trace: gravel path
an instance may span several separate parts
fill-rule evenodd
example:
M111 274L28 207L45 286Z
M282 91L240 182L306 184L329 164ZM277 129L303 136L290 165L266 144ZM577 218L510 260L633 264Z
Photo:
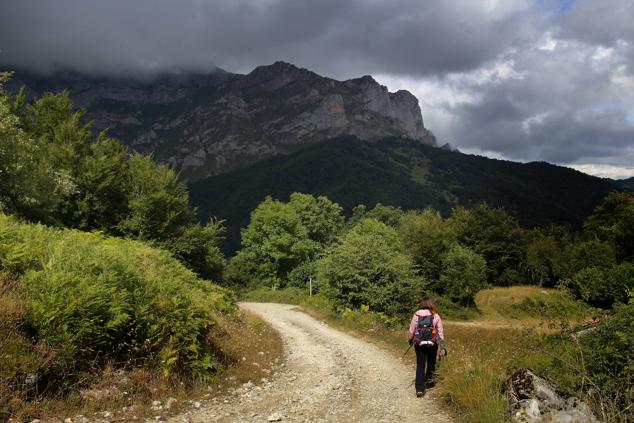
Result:
M259 386L245 384L229 397L216 399L203 404L201 408L170 419L173 422L266 422L271 421L294 422L447 422L452 420L430 397L416 398L412 384L413 369L377 347L339 331L287 305L256 303L243 303L240 307L258 314L281 333L285 345L286 361L273 378Z

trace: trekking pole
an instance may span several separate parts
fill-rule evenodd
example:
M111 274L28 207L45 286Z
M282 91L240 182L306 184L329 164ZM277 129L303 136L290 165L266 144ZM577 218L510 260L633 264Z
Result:
M413 344L410 344L409 346L401 358L402 361L411 348Z

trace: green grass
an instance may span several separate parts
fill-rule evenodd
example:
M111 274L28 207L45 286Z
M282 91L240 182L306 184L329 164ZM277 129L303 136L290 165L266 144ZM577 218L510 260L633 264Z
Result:
M480 320L508 321L513 320L529 320L533 322L541 320L565 320L573 322L578 322L590 319L596 311L585 303L576 300L565 290L543 288L532 286L514 286L510 287L497 287L480 291L475 298L476 306L480 313Z

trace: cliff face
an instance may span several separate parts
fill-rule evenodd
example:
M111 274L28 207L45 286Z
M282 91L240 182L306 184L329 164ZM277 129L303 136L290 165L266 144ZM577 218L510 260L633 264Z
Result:
M26 85L28 95L68 89L76 105L87 108L96 130L110 128L109 133L139 152L148 153L180 170L186 178L195 179L243 167L269 157L286 154L323 140L345 135L353 135L371 142L390 136L414 139L426 144L434 144L433 136L425 129L417 99L407 91L390 92L369 76L343 81L333 80L283 62L277 62L272 65L258 67L247 75L233 74L219 70L206 74L165 75L149 81L115 78L93 78L69 74L46 78L18 75L12 86Z

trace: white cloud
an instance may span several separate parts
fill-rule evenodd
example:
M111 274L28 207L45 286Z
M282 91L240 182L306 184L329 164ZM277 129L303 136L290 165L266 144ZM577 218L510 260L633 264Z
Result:
M603 164L581 164L567 165L569 167L588 174L600 177L616 179L622 179L632 177L634 177L634 166L619 166Z

